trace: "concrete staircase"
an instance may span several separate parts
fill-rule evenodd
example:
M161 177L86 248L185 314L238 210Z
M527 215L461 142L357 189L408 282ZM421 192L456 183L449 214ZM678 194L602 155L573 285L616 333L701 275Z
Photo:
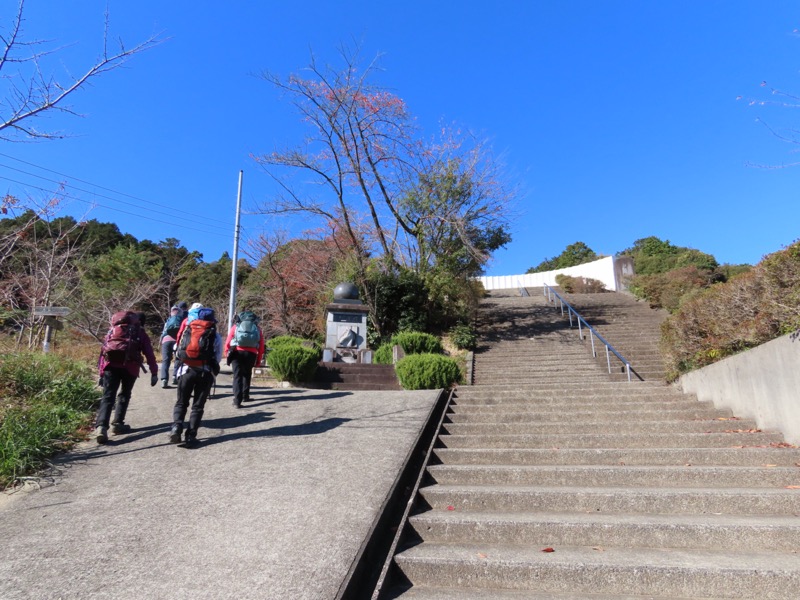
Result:
M534 295L529 298L493 293L481 308L482 345L475 354L475 386L460 386L449 409L401 551L394 557L398 583L380 597L425 600L692 598L797 599L800 592L800 450L786 446L780 434L758 431L755 425L655 382L612 382L558 312Z
M636 373L645 381L664 381L666 373L662 356L659 349L661 324L667 316L667 311L651 309L647 303L638 301L629 294L617 292L606 292L593 294L562 294L566 300L610 343L631 363ZM622 380L621 370L616 368L613 379ZM538 293L539 289L531 292Z

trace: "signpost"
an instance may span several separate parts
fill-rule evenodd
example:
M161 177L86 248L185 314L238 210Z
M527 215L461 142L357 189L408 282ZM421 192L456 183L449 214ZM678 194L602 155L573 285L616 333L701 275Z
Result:
M66 317L72 310L67 307L45 306L34 307L33 316L39 316L46 317L45 322L45 336L43 344L43 352L47 353L50 349L51 334L53 329L60 329L64 326L57 321L56 317Z

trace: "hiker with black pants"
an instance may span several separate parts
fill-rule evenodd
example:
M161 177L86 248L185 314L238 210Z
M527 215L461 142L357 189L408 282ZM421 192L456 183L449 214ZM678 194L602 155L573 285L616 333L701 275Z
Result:
M95 424L95 440L102 445L108 441L108 432L112 409L114 414L111 430L116 435L130 432L132 428L124 422L133 387L143 365L142 354L146 360L151 374L151 386L157 383L156 372L158 368L151 342L137 314L130 311L121 311L112 315L110 328L104 340L98 365L103 393Z
M178 371L178 383L177 400L173 410L173 423L169 437L171 443L180 443L184 428L184 420L189 407L189 402L193 397L189 421L184 440L187 447L191 447L197 444L197 433L202 420L205 404L220 368L219 364L222 356L222 340L216 329L216 319L213 309L204 307L199 309L197 317L186 325L178 340L176 353L182 364Z
M182 302L175 305L171 308L170 315L166 321L160 339L162 360L159 375L163 388L169 388L170 370L170 366L173 359L178 333L183 320L187 314L186 308L187 306L186 302ZM176 359L175 366L172 378L172 385L177 385L177 376L178 362Z
M263 332L258 325L259 319L252 311L243 311L235 316L234 323L230 329L225 344L224 351L227 358L227 365L232 366L233 376L232 390L233 394L233 405L237 408L241 408L242 401L249 401L249 394L253 368L256 364L260 364L264 356L265 346Z

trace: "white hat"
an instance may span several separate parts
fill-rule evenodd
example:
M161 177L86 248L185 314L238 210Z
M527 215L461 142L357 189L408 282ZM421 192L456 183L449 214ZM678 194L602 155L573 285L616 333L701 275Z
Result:
M191 310L202 308L203 308L203 305L201 303L197 302L191 305Z

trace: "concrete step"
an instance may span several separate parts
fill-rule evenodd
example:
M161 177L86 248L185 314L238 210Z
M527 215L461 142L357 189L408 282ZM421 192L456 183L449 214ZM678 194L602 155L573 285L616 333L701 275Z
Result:
M800 467L800 448L703 448L687 449L683 448L667 449L662 448L588 449L570 449L550 448L542 449L436 448L434 453L441 463L452 465L466 464L471 465L651 465L691 466L700 465L770 467L774 466Z
M613 397L597 398L537 398L510 397L489 399L479 403L457 398L451 402L449 414L499 415L525 413L543 414L556 413L573 417L582 413L600 414L636 412L649 413L663 411L666 415L673 412L682 413L713 411L719 415L715 418L737 421L742 419L731 416L730 411L723 409L714 409L712 402L701 402L685 397L675 397L666 399L650 398L638 399L631 397L618 399Z
M730 412L706 406L690 406L681 408L657 410L651 405L640 406L638 410L608 410L600 405L593 410L578 410L571 406L568 415L565 411L548 407L537 408L531 407L527 410L521 405L517 408L513 405L502 405L478 406L460 405L447 412L447 420L452 423L520 423L533 422L546 423L563 421L567 419L578 421L610 422L676 420L684 421L699 420L711 420L728 421L729 428L738 427L743 420L728 416Z
M454 396L454 403L460 406L487 406L503 404L536 406L545 405L554 405L568 406L572 405L633 404L670 407L697 405L698 401L691 396L679 395L669 391L638 394L630 394L611 390L607 391L589 391L585 393L575 392L560 394L549 392L538 392L534 390L526 390L513 393L501 391L494 395L478 394L467 394L460 391Z
M706 514L795 516L800 515L800 490L781 488L675 488L666 486L649 488L605 487L590 488L586 487L501 486L433 485L421 489L422 498L434 509L446 510L451 506L458 511L528 512L567 512L645 514Z
M523 388L516 384L507 383L503 384L458 386L456 391L459 396L479 396L516 395L529 395L533 393L544 395L567 395L571 394L592 395L604 395L625 394L630 395L667 394L673 396L685 396L675 388L656 382L621 382L599 381L590 386L579 380L560 380L552 379L548 382L539 382L537 385Z
M396 563L414 585L439 586L469 581L471 587L487 589L534 589L538 591L619 594L625 594L634 589L644 594L683 596L689 598L716 596L731 598L752 598L753 590L758 590L758 597L767 600L795 600L800 580L800 556L760 551L752 551L745 553L671 549L633 549L610 547L598 549L588 546L560 546L552 552L543 552L542 546L515 546L480 544L461 545L424 543L407 550L396 556Z
M466 435L444 435L439 438L441 446L451 448L704 448L735 447L766 447L784 444L781 434L761 432L759 433L735 433L625 434L555 434Z
M613 432L618 434L663 433L750 433L762 432L753 420L730 421L708 420L654 420L636 419L611 423L607 421L581 421L571 414L564 414L561 421L540 422L534 419L527 422L503 422L443 423L442 433L452 435L479 435L484 436L497 434L502 435L564 434L600 434Z
M639 596L612 594L578 593L572 591L561 593L552 593L490 589L486 590L470 590L463 588L425 587L415 587L399 586L380 598L384 600L528 600L532 599L541 600L655 600L686 600L686 597L680 598L672 596L653 595ZM700 600L724 600L717 598L705 597Z
M427 543L473 543L479 540L481 544L528 545L535 543L543 546L613 546L627 548L646 548L659 547L693 549L716 548L732 551L750 551L754 549L767 549L774 552L800 552L800 520L793 516L662 515L628 515L553 513L507 513L434 510L411 517L410 524L419 537Z
M665 484L670 487L727 488L784 488L795 485L800 491L800 467L767 467L711 466L694 465L690 466L586 465L533 466L523 465L502 465L430 465L428 472L435 482L442 485L527 486L538 485L550 487L562 486L575 487L589 486L604 487L657 487Z
M365 390L398 390L402 389L395 373L393 365L387 365L331 362L326 363L321 362L317 368L313 383L314 387L328 389Z

